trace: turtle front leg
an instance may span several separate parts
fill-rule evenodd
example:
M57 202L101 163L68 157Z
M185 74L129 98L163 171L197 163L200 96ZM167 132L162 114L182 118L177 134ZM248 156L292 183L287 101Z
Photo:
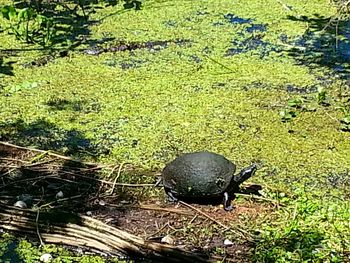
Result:
M160 187L162 183L163 178L161 176L160 179L159 177L154 185L154 187Z
M168 191L167 193L168 197L168 200L171 202L177 202L178 200L179 199L174 196L172 191Z
M231 205L231 201L232 199L226 191L224 194L224 198L223 203L224 209L225 211L229 211L233 210L233 206Z

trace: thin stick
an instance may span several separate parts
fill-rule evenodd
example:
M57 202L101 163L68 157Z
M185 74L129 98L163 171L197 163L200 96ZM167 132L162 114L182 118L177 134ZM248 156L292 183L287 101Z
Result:
M281 5L284 9L288 11L292 11L292 9L280 0L277 0L278 3L281 4Z
M85 162L79 159L73 158L74 157L69 157L51 152L34 148L30 148L16 145L6 142L0 141L0 144L3 145L14 148L18 148L17 149L30 151L37 152L51 156L53 156L64 160L71 161L79 163L86 165L96 166L97 165L101 167L105 167L105 165L88 162Z
M27 168L37 166L50 163L55 161L59 158L53 158L53 159L40 162L37 162L29 164L23 165Z
M55 203L58 202L62 202L75 199L78 199L82 197L81 195L78 195L70 197L59 199L58 199L54 201L41 205L38 210L40 210L40 209L45 207L50 206Z
M226 69L230 71L230 73L235 72L235 70L234 70L220 62L216 60L205 54L205 55L207 58L215 63L216 63Z
M114 180L112 187L109 191L108 193L111 194L113 194L116 184L116 183L120 176L122 168L125 163L126 162L122 162L119 166L118 172L116 178ZM115 166L112 170L109 176L112 175L112 174L116 168L118 166Z
M45 245L44 244L44 243L40 234L39 229L39 223L38 225L39 218L40 210L37 211L36 220L36 230L41 246Z
M168 222L165 224L159 229L155 232L147 236L146 239L147 240L156 235L159 233L169 225L169 222Z
M30 162L18 159L12 158L0 157L0 160L13 161L24 163L28 163Z
M89 179L100 182L100 183L112 185L114 184L114 182L107 181L102 179L99 179L83 175L79 174L80 173L75 173L67 171L59 171L62 173L68 174L80 177ZM139 184L121 183L115 183L115 187L116 186L134 187L143 187L154 186L154 184Z
M183 205L186 206L191 209L197 212L203 216L209 219L217 224L221 226L225 229L225 231L230 229L231 228L223 224L215 219L211 217L207 214L200 210L184 202L179 200L178 202Z
M159 207L148 205L141 205L143 204L137 205L116 205L108 203L106 205L113 207L120 208L126 208L124 207L133 208L137 208L146 210L150 210L157 211L174 213L184 215L192 216L194 214L187 211L183 211L179 209L173 208L167 208Z

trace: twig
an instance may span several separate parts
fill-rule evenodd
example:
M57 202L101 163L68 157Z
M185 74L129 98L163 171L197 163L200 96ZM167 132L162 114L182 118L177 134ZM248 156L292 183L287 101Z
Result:
M195 221L198 216L198 214L197 214L190 220L189 224L191 224Z
M225 231L230 229L231 228L223 224L215 219L211 217L207 214L200 210L184 202L179 200L178 202L183 205L195 211L205 217L209 219L219 225L223 227Z
M168 222L165 224L159 229L154 233L147 236L146 239L147 240L156 235L159 233L169 225L169 222Z
M138 204L140 205L116 205L108 203L106 205L113 207L120 208L127 208L125 207L132 208L137 208L147 210L159 211L166 212L174 213L184 215L192 215L194 214L187 211L184 211L179 209L173 208L167 208L159 207L148 205Z
M123 165L127 163L123 162L119 165L119 167L118 172L116 177L115 177L112 187L108 192L108 194L113 194L116 184L116 183L120 176ZM108 177L113 174L113 173L117 166L115 166L110 173Z
M62 169L61 173L69 174L75 176L85 178L96 181L100 182L100 183L112 185L114 184L114 182L107 181L105 180L92 177L79 174L80 173L75 173L67 171L63 171ZM116 186L133 187L152 187L155 185L153 184L139 184L121 183L115 183L115 187Z
M28 163L30 162L18 159L12 158L0 157L0 160L11 161L19 162L24 163Z
M216 63L226 69L230 71L230 73L232 73L236 71L234 70L220 62L216 60L205 54L203 55L207 57L207 58L215 63Z
M80 163L86 165L93 166L106 167L106 165L98 164L90 162L85 162L79 159L62 155L48 151L38 149L34 148L30 148L16 145L6 142L0 141L0 144L3 145L14 148L18 148L17 149L30 151L37 152L49 155L50 156L52 156L65 160Z
M278 3L281 4L284 9L288 11L292 11L292 8L291 8L280 0L277 0Z
M24 165L24 167L28 168L31 167L37 166L50 163L55 161L59 158L53 158L53 159L40 162L37 162Z
M82 197L82 195L77 195L75 196L70 197L59 199L58 199L54 201L41 205L38 209L39 210L45 207L50 206L55 203L58 202L62 202L75 199L78 199Z
M37 211L36 220L36 230L41 246L45 245L44 244L44 243L40 234L38 220L39 222L39 218L40 210Z

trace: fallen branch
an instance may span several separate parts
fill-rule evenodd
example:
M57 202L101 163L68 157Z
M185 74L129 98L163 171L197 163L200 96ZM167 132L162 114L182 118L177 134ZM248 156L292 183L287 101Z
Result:
M37 236L38 230L43 241L44 242L72 246L85 247L98 250L109 255L119 256L122 254L131 257L146 258L160 261L175 262L216 262L213 258L203 255L194 253L172 246L146 241L141 238L106 224L98 220L85 216L80 216L75 214L54 212L40 212L40 217L37 217L37 212L28 210L23 210L3 205L0 204L0 214L1 228L5 230L12 231L24 235Z

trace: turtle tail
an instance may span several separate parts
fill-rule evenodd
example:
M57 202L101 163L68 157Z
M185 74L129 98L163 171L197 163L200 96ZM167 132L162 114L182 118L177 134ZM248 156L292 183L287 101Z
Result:
M253 176L257 169L257 165L255 164L252 165L242 170L238 175L234 177L234 181L238 184L240 184L247 180L248 179L252 176Z

